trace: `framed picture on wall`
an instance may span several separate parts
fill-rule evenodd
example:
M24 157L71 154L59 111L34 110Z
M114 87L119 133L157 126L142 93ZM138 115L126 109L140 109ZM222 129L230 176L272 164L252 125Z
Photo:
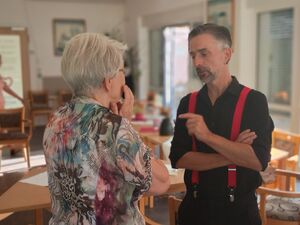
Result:
M53 22L53 36L54 50L54 54L57 56L61 56L63 52L66 42L70 40L71 38L77 34L81 33L86 32L86 25L85 20L81 19L54 19Z
M209 23L213 23L227 27L230 31L232 35L233 38L234 34L234 16L235 0L208 0L207 7L207 22Z

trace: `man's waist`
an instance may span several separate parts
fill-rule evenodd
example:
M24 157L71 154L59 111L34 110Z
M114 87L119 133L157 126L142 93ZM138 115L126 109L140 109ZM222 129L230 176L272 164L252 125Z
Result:
M245 192L237 192L235 189L233 193L230 193L230 190L222 192L222 193L215 193L199 189L195 190L196 189L192 187L188 187L186 195L190 195L192 197L196 196L196 199L201 200L199 201L222 203L230 203L230 196L228 195L233 194L234 196L234 202L239 203L247 202L247 201L255 199L256 201L256 195L255 190L253 190ZM197 192L195 196L195 191Z

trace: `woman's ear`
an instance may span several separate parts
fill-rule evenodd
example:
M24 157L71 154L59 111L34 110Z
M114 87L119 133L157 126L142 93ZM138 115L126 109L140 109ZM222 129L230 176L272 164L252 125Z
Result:
M103 83L103 87L106 89L104 90L110 91L112 87L112 83L110 78L104 78Z

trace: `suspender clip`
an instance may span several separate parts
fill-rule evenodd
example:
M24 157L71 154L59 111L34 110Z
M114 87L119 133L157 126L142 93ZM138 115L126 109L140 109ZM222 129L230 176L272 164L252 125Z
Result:
M193 186L193 196L196 200L198 193L198 186L199 185L195 184Z
M234 202L235 198L234 200L234 188L230 188L229 194L229 198L230 202Z

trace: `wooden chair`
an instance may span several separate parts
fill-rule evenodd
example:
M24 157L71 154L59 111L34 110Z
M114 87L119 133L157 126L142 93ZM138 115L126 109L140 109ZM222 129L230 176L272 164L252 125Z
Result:
M300 135L285 131L276 129L276 130L273 131L272 136L272 147L278 148L279 149L284 150L289 152L289 157L296 155L298 155L300 144Z
M60 106L71 100L73 95L70 91L64 90L60 90L58 93L58 105Z
M272 147L278 148L278 149L287 151L289 153L288 157L290 157L285 161L284 165L280 165L279 162L275 161L272 162L272 166L276 168L282 169L286 169L295 171L298 159L298 156L300 144L300 135L285 131L277 129L273 131L272 136ZM295 184L295 178L292 178L291 183L292 190L294 190ZM281 185L279 183L283 181L284 183L284 179L277 179L276 181L277 183L275 186Z
M154 221L148 217L144 215L145 223L147 225L162 225Z
M24 157L27 162L28 169L30 166L30 147L29 143L32 135L32 128L30 120L25 120L25 107L13 109L4 109L0 110L0 123L1 127L0 138L0 152L5 148L14 148L23 147ZM29 130L28 132L25 132L25 126L26 122L28 124Z
M145 195L139 200L139 208L141 213L144 214L145 214L145 206L149 205L150 208L153 208L154 206L154 196L152 195L149 196Z
M182 201L182 199L180 199L174 196L169 196L168 200L169 216L169 224L172 225L179 225L178 220L178 210L180 205Z
M48 92L46 91L29 91L30 109L30 115L32 123L32 126L35 127L34 118L37 116L46 115L48 119L48 121L53 110L49 106Z
M300 218L299 214L300 210L300 192L295 192L291 191L290 182L290 178L300 178L300 173L298 172L276 169L276 176L284 176L286 181L285 190L274 189L265 187L260 187L257 189L257 193L260 197L259 207L260 209L260 213L262 220L262 225L300 225Z
M295 171L297 170L298 160L298 155L295 155L291 157L286 160L286 169L289 170Z
M139 200L138 205L139 203L139 209L145 220L145 224L148 225L162 225L154 221L145 215L145 203L148 198L149 197L145 195Z

